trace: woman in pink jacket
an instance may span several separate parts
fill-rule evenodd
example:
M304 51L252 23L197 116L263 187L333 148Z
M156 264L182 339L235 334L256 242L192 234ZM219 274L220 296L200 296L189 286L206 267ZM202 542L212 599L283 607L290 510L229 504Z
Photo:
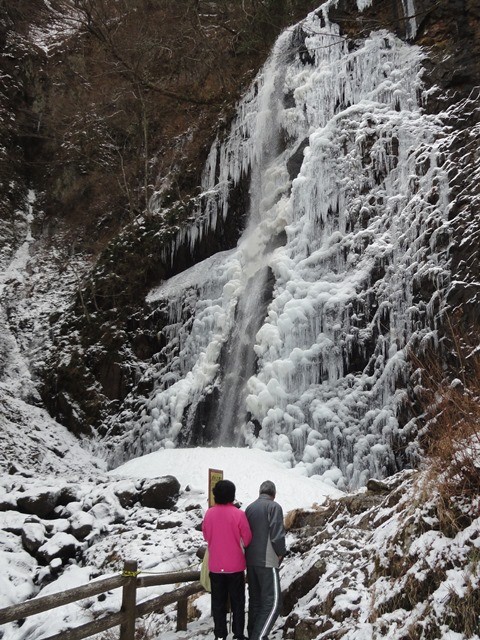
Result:
M202 526L203 535L208 544L209 559L208 564L211 584L212 611L214 622L215 638L226 639L228 634L226 619L228 597L230 597L230 603L233 615L233 633L235 639L244 640L245 610L245 586L244 571L246 567L244 549L250 543L252 535L245 513L233 505L235 497L235 485L229 480L220 480L213 489L213 493L216 505L207 510Z

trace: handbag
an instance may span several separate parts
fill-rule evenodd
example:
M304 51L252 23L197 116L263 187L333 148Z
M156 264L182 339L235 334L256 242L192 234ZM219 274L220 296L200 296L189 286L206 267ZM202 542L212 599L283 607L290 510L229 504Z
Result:
M207 592L211 592L211 585L209 572L208 565L208 548L207 548L204 555L202 562L200 574L200 582L201 584Z

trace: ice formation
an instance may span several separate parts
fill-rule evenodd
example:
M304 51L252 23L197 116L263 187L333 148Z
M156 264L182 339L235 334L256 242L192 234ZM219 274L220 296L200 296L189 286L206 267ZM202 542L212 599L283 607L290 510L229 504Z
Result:
M382 30L354 42L341 35L338 26L328 20L329 3L280 36L269 59L241 103L226 140L214 142L204 173L201 203L195 224L181 231L169 251L174 261L176 248L185 243L192 246L228 212L230 189L247 176L250 181L250 219L236 249L217 255L162 284L147 300L164 321L160 329L165 345L148 374L155 388L148 398L134 400L115 421L124 424L124 434L110 440L114 462L160 448L191 444L237 444L277 451L284 462L343 487L362 485L369 476L384 477L406 463L405 446L412 438L411 425L399 424L399 413L406 396L406 351L410 344L433 334L448 275L448 182L441 155L441 122L422 111L421 50ZM404 1L406 15L412 15L413 1ZM410 19L408 39L416 25Z

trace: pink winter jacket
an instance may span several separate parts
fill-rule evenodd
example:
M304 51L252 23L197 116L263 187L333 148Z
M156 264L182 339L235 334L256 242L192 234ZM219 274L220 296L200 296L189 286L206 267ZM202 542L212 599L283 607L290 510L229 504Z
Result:
M246 567L244 552L244 547L248 546L252 538L252 534L245 513L230 503L215 505L207 510L202 526L203 535L208 544L209 558L209 571L213 573L231 573L243 571Z

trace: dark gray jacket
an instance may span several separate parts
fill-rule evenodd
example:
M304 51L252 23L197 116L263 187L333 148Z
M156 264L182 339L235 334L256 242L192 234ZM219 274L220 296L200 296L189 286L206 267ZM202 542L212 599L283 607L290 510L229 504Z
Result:
M253 536L252 540L245 553L247 566L279 567L279 557L283 557L286 553L285 540L285 532L283 520L283 512L281 506L266 494L261 494L258 499L249 505L245 511Z

